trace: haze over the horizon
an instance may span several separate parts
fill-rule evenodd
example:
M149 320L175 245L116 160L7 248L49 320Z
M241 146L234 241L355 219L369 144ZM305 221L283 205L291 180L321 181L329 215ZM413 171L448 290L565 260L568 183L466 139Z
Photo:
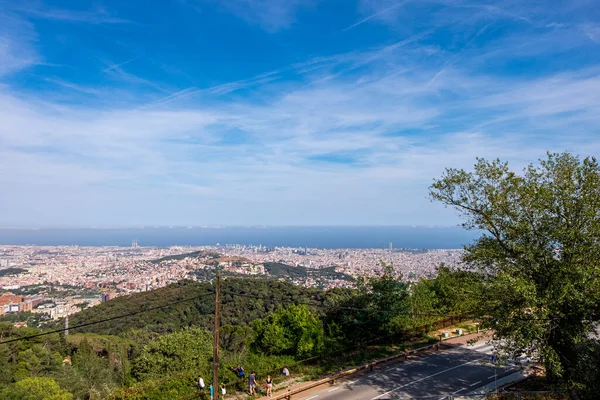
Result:
M600 2L590 0L536 2L457 0L286 0L182 0L169 2L115 1L0 1L0 208L0 226L389 225L456 225L457 214L427 200L428 185L448 167L470 168L478 157L509 159L515 169L544 156L546 151L570 151L583 156L600 154Z

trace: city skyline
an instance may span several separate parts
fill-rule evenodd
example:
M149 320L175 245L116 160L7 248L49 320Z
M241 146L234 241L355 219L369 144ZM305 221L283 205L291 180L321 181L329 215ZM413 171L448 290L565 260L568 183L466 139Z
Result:
M569 151L582 156L600 154L600 16L595 1L551 1L544 4L505 0L495 2L434 0L425 1L253 0L188 0L149 5L140 1L20 1L0 0L0 207L7 211L0 216L0 226L68 226L323 225L455 225L460 221L456 213L428 200L428 185L448 167L471 168L477 157L507 159L515 171L544 157L546 151Z

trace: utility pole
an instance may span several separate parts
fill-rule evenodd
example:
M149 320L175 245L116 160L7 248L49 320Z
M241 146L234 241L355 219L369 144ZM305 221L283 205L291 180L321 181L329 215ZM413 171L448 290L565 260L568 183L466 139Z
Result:
M213 378L212 383L214 396L214 400L218 398L218 392L219 388L218 383L218 371L219 367L218 358L219 334L220 316L220 274L217 270L216 279L216 285L215 312L215 319L214 340L213 363Z
M65 330L64 334L67 335L69 334L69 314L67 313L65 321Z

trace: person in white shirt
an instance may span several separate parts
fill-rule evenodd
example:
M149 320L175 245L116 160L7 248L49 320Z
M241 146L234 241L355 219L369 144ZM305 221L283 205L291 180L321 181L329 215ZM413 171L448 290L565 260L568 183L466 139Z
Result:
M200 389L200 390L204 390L205 388L205 384L203 378L200 376L198 376L198 385Z

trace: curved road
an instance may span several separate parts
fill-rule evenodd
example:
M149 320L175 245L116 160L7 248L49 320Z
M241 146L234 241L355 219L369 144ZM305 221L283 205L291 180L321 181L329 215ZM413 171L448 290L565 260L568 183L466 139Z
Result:
M451 394L459 395L475 391L479 388L518 370L515 366L496 367L489 361L493 349L483 341L477 343L473 346L460 346L422 355L404 362L386 366L360 377L352 377L338 382L334 385L324 386L301 395L294 396L294 399L309 400L374 400L424 398L441 399Z

